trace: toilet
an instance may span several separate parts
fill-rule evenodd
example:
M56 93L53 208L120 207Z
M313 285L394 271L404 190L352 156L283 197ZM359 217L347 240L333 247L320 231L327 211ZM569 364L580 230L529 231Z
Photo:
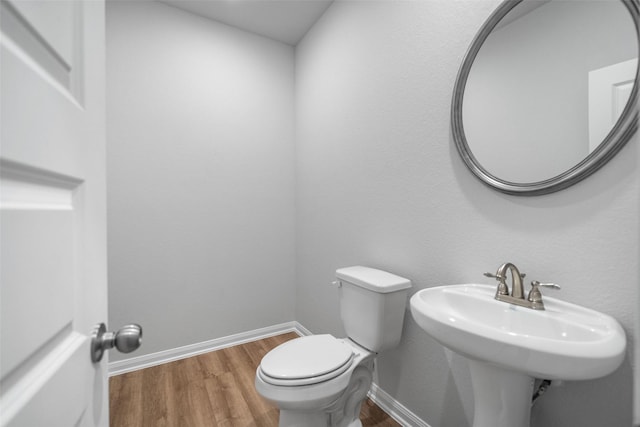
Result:
M269 402L280 409L279 427L362 427L359 417L361 405L366 397L372 382L374 360L378 353L397 346L401 337L408 290L411 286L410 280L376 269L360 266L337 269L336 275L339 292L341 318L348 337L339 339L328 334L305 336L283 343L266 354L256 372L255 385L257 392Z

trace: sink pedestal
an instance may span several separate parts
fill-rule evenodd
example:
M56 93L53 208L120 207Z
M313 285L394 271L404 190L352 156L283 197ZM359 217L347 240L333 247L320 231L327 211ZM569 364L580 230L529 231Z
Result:
M522 373L509 370L485 362L467 358L470 369L474 399L474 412L473 427L530 427L530 422L531 403L534 384L534 378Z

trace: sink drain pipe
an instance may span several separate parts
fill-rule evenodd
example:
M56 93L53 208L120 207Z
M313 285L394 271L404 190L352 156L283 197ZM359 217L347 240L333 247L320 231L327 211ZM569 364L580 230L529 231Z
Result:
M531 405L533 407L538 399L545 393L551 384L551 380L545 379L543 379L540 383L535 392L533 393Z

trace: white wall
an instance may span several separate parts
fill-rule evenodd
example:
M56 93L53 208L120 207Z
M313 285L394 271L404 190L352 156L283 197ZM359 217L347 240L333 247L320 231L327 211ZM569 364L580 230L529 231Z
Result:
M142 324L145 330L143 346L133 356L160 351L292 320L294 315L294 256L293 97L294 48L211 21L157 2L107 2L108 121L109 321L112 329L130 321ZM112 352L111 359L123 358Z
M616 316L632 339L639 283L638 258L639 212L638 135L601 171L566 191L534 198L507 196L485 187L465 168L451 140L449 115L452 91L458 67L473 36L500 1L439 1L401 2L335 2L296 49L297 136L296 141L296 222L297 286L296 319L315 333L342 334L336 290L328 285L337 267L360 264L381 268L414 280L414 291L435 285L471 282L491 283L481 273L494 270L503 262L512 261L532 279L555 281L564 287L556 296ZM399 348L381 355L378 365L378 385L434 427L462 427L470 425L473 408L469 374L464 360L442 347L420 330L407 312L403 339ZM630 426L632 413L632 341L627 358L618 372L599 380L571 383L550 390L532 411L533 427Z

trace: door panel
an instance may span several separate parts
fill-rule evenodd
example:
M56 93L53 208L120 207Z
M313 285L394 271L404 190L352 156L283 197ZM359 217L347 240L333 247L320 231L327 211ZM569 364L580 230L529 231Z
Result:
M83 2L71 0L39 1L30 1L2 0L0 12L1 23L6 40L5 46L18 56L33 69L39 68L41 73L52 79L72 95L78 95L82 75L82 41L81 32L83 21Z
M634 84L638 63L637 58L618 63L591 71L588 76L589 90L589 147L592 152L605 138L617 122L628 102Z
M0 426L104 426L108 425L106 360L93 365L90 360L89 335L95 323L106 321L106 221L104 95L104 2L97 0L83 2L74 0L1 0L1 76L0 219Z

